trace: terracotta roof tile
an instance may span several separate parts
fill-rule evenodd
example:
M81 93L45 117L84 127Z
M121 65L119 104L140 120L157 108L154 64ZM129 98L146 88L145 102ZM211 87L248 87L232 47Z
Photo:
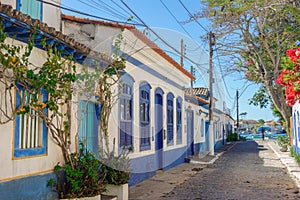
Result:
M157 53L160 55L175 67L181 71L184 74L193 80L195 80L195 77L180 65L172 58L159 47L153 42L144 35L143 33L136 29L131 29L129 30L133 33L146 44L150 47Z
M105 26L109 26L117 28L125 28L129 30L137 37L146 44L150 47L157 53L179 70L184 74L190 78L194 80L195 80L195 77L190 73L186 70L173 59L159 47L153 42L149 39L141 32L134 27L136 26L134 26L112 22L108 22L99 20L92 20L87 18L83 18L62 14L61 16L63 20L76 21L74 22L89 24L87 23L97 24Z
M199 95L203 95L208 97L209 95L209 93L208 88L200 87L196 88L193 88L191 92L191 88L186 88L186 93L188 94Z
M76 21L74 22L85 23L85 24L88 23L97 24L105 26L109 26L117 28L136 29L135 28L135 26L124 24L122 24L114 22L110 22L99 20L94 20L87 18L83 18L69 15L65 14L61 14L61 18L65 20Z
M21 12L12 8L12 6L4 4L1 4L1 1L0 4L0 12L5 14L6 15L26 24L34 28L36 28L47 33L52 36L61 40L67 44L68 44L85 53L89 53L91 50L86 46L73 40L66 35L63 35L60 31L56 31L56 29L52 27L48 27L48 25L36 19L32 19L29 15L24 14Z
M98 52L94 52L84 44L77 42L72 38L66 35L52 27L50 27L45 23L44 23L37 19L33 19L28 15L24 14L21 12L12 8L12 6L10 5L2 4L0 1L0 14L1 12L0 18L7 20L5 16L9 17L12 22L17 26L24 27L24 29L28 29L28 31L35 31L33 30L41 31L45 34L48 35L47 34L58 40L58 41L67 45L72 48L76 49L76 53L84 54L89 57L94 57L90 59L100 59L108 62L112 59L107 56ZM48 37L50 36L45 36Z

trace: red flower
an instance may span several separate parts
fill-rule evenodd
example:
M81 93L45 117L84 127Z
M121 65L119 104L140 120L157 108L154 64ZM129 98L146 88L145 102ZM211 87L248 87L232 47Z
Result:
M293 62L297 62L297 59L299 62L300 56L300 48L296 48L298 49L290 49L286 51L286 53Z
M294 64L291 69L291 66L284 68L280 74L275 81L275 83L281 85L285 87L286 99L286 101L287 105L292 106L296 103L296 101L300 99L300 68L298 64L299 62L300 64L300 47L296 49L290 49L286 51L286 53Z

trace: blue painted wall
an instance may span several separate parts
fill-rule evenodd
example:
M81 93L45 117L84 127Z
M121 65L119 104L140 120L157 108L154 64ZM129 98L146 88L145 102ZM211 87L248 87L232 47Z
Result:
M154 153L150 155L133 159L130 160L131 176L130 174L129 186L132 186L143 181L152 177L155 176L157 169L156 158ZM168 170L185 162L186 152L186 147L181 147L183 148L173 149L175 150L165 151L163 154L163 170Z
M195 143L194 146L194 150L195 154L199 153L200 152L201 144L202 143Z
M187 155L187 148L185 147L181 147L183 148L179 148L167 151L164 152L164 170L168 170L185 162L185 159Z
M131 172L129 182L129 186L131 186L150 178L155 175L156 171L156 161L155 154L151 154L151 155L141 157L133 159L130 160L130 166Z
M219 149L223 144L222 145L222 140L218 140L220 141L216 141L214 147L214 149Z
M195 143L194 147L195 145L194 150L195 148L195 154L200 153L202 153L206 151L206 146L205 142L201 142L199 143Z
M52 178L56 177L54 173L46 173L48 174L38 175L33 176L2 182L0 184L0 199L3 200L47 200L58 199L58 197L57 193L53 192L48 186L47 188L47 181Z

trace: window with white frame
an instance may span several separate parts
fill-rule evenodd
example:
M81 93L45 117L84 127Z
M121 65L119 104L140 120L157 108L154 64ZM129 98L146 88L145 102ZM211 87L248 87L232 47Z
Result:
M150 143L150 93L151 87L148 83L144 83L140 85L140 149L141 151L145 150L149 150L151 148Z
M204 119L201 119L201 128L200 129L201 133L201 137L204 137L205 127L204 123Z
M122 91L119 99L120 105L120 118L119 135L120 133L119 145L121 148L126 147L132 147L132 140L133 136L132 135L133 131L133 127L132 112L133 114L132 108L133 94L132 90L133 86L133 82L129 83L125 81L122 85L121 89Z
M17 158L41 155L46 154L47 148L47 128L45 122L40 118L35 110L29 108L29 113L16 115L15 121L14 142L14 157ZM20 106L30 103L34 99L38 99L41 104L41 108L47 116L48 113L45 102L48 100L48 95L46 91L42 90L41 94L37 94L35 96L22 88L23 87L18 87L16 94L16 109L18 110L25 109Z

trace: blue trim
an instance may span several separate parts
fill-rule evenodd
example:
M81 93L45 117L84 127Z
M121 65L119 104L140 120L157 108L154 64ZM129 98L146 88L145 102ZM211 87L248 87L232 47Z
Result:
M157 87L155 91L155 94L160 94L162 97L164 95L164 91L159 87Z
M40 13L40 20L43 21L43 2L40 2L41 6Z
M129 182L129 186L131 186L136 185L136 184L152 177L156 174L156 170L158 170L156 162L157 162L155 153L153 154L136 158L130 160L130 164L131 172ZM163 168L161 168L165 171L177 166L185 162L186 152L186 147L180 147L182 148L178 148L163 152Z
M182 90L185 88L169 78L168 75L169 74L164 75L158 72L151 67L145 64L129 55L124 52L121 52L124 57L125 58L127 62L132 63L134 66L139 68L151 74L157 78L158 78L167 83L170 84L175 87Z
M48 133L46 125L46 124L43 120L42 135L42 147L40 148L35 148L19 149L20 143L19 139L20 137L20 115L16 115L15 121L15 125L14 144L14 156L15 158L26 157L31 156L42 155L47 153L47 138ZM19 107L21 98L18 92L16 92L16 110ZM48 96L47 92L43 89L42 88L43 102L45 102L48 100ZM47 108L44 108L44 112L48 115L48 111ZM21 86L20 85L17 89L22 90Z
M133 85L135 82L134 78L128 73L124 71L122 72L121 73L121 81L131 85Z
M17 0L16 5L16 10L19 10L20 12L20 0Z

